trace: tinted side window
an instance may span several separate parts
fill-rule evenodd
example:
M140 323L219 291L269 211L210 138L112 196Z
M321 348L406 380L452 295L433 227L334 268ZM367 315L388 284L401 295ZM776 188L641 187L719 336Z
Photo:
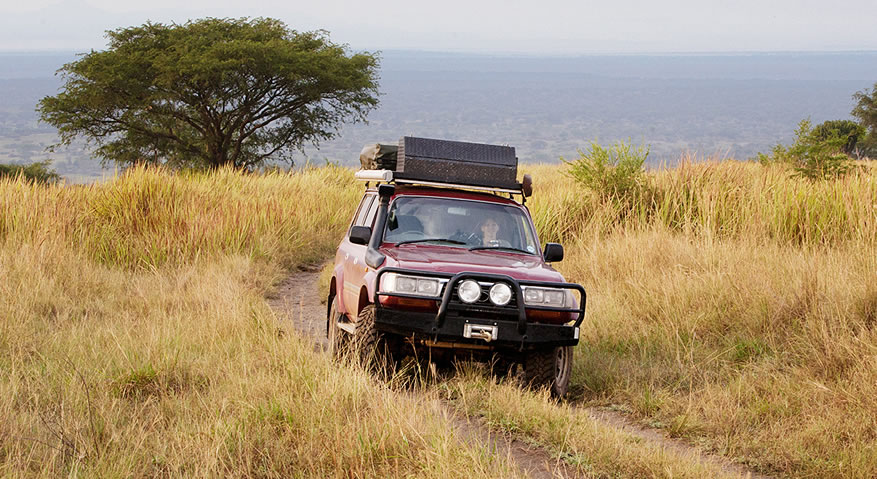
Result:
M360 216L364 210L368 209L367 203L368 204L370 199L370 195L365 195L362 199L360 203L357 208L356 212L353 217L353 219L350 225L351 228L358 224L357 220Z
M354 224L355 226L359 226L366 225L366 218L368 215L371 206L374 202L375 196L374 194L365 196L357 214Z
M377 197L373 197L376 199L372 202L365 219L363 225L371 227L373 226L376 215L377 210L380 202Z

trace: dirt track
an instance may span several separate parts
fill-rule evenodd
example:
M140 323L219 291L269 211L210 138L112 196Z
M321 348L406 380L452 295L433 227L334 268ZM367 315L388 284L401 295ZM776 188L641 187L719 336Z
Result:
M486 445L493 453L507 458L521 471L521 475L537 479L579 477L573 468L553 457L546 451L517 439L490 431L479 419L462 416L449 405L445 405L446 415L462 438L468 442ZM291 321L294 328L313 340L316 351L325 351L327 344L325 330L326 306L320 302L317 283L320 265L294 273L287 278L267 300L280 321ZM684 442L667 437L662 431L639 425L622 414L612 411L596 408L581 407L582 412L604 424L636 436L645 441L688 456L697 461L715 464L728 473L737 474L741 477L757 479L769 478L749 470L744 466L730 461L724 457L706 454Z

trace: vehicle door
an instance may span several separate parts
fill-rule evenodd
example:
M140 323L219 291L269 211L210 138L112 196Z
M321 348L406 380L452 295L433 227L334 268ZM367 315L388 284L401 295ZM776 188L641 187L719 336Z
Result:
M342 297L345 309L351 319L355 320L358 313L357 309L362 281L364 275L366 246L352 243L349 239L349 230L339 251L344 257L343 279L343 293ZM368 192L364 197L358 209L351 226L372 226L368 221L369 213L376 208L378 202L374 193Z

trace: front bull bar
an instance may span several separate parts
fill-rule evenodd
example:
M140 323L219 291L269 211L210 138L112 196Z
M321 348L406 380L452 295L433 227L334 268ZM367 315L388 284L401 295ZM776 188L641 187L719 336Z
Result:
M444 324L451 302L451 297L457 284L467 279L505 282L511 285L517 299L517 325L518 333L522 336L526 336L527 324L526 309L558 312L579 313L572 327L578 328L584 319L586 304L586 292L581 285L574 283L559 283L555 282L519 280L506 275L490 273L462 272L455 274L433 272L392 267L386 267L378 271L375 283L375 290L373 302L377 311L382 308L379 300L380 296L391 296L416 299L433 299L422 295L399 293L381 292L381 280L384 274L393 273L433 278L448 279L432 327L434 333L439 331ZM561 289L571 289L580 292L579 308L559 308L544 306L525 306L522 286L547 287ZM456 309L465 310L464 306Z

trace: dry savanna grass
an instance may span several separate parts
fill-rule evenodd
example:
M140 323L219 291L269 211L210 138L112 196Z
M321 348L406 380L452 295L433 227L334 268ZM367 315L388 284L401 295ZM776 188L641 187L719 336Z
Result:
M874 245L842 250L807 249L739 241L694 240L663 231L618 235L595 244L576 243L571 249L566 274L590 286L590 310L576 362L574 383L581 386L584 399L599 404L622 404L638 416L677 435L688 437L730 457L740 458L766 472L819 477L871 477L877 469L877 455L874 448L877 431L877 404L874 400L877 383L877 335L875 328L877 262Z
M282 328L264 301L265 293L285 267L326 257L348 222L350 213L337 205L355 202L358 195L349 171L327 168L288 175L247 176L225 170L213 175L176 176L160 170L135 170L104 185L85 187L42 187L7 181L0 183L0 457L0 477L39 476L434 477L508 477L511 473L503 458L494 458L484 448L459 439L435 400L397 394L375 382L365 372L336 366L293 333Z
M230 171L220 171L213 174L172 174L166 171L140 168L132 170L106 185L77 186L48 188L19 181L5 182L2 192L3 215L0 219L0 238L14 244L39 243L49 239L67 245L96 262L123 268L152 268L167 264L182 264L206 256L240 254L270 263L286 266L323 259L333 248L350 215L347 208L337 206L357 202L360 193L349 170L331 166L323 168L313 168L296 175L277 173L246 175Z
M843 245L873 244L877 235L875 203L877 199L877 165L861 161L859 173L835 180L815 182L791 176L791 170L781 164L766 166L751 162L723 161L700 161L686 156L677 167L660 169L646 174L644 193L633 202L613 201L583 188L565 173L566 168L553 165L530 165L523 170L535 177L536 193L528 203L543 241L572 241L583 237L601 238L611 234L659 229L688 237L706 237L720 240L733 239L797 246L820 246L835 248Z
M573 383L586 403L614 404L667 431L769 473L793 477L874 477L877 472L877 187L877 169L867 164L860 174L834 181L816 182L790 177L788 170L748 163L709 162L650 173L654 204L620 205L580 189L554 167L532 167L541 188L531 203L534 217L548 237L565 242L568 258L557 266L569 279L584 284L589 294L589 310L576 356Z
M544 395L493 382L468 370L450 382L428 387L427 394L398 394L356 370L335 366L275 322L263 296L289 268L329 257L346 226L361 191L348 170L328 167L292 174L244 175L225 170L211 175L173 175L160 170L134 170L105 185L84 187L34 186L10 180L0 184L0 475L198 475L337 477L507 477L512 471L482 448L460 440L436 404L436 397L448 398L466 413L483 416L492 427L541 444L591 477L697 477L722 475L718 470L592 422L578 409L548 401ZM557 166L528 166L536 181L536 195L528 202L543 240L564 243L567 258L556 267L588 289L589 309L575 359L572 400L622 409L649 424L765 472L788 477L874 477L877 464L877 173L872 166L841 180L814 182L791 177L783 168L729 161L694 163L648 173L648 195L627 203L601 197L578 186Z

